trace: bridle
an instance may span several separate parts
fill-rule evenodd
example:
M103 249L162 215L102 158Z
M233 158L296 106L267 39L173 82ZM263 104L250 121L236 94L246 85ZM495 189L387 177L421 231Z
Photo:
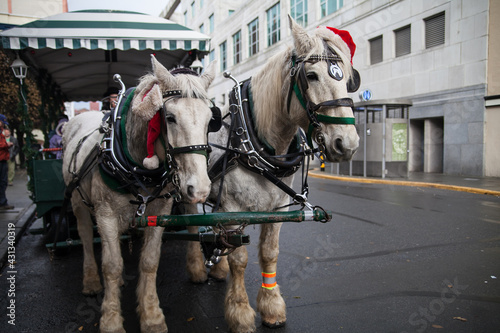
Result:
M206 157L208 163L209 154L212 150L211 146L207 144L199 144L177 147L173 147L170 143L168 139L167 103L169 101L175 98L182 98L182 90L171 90L163 93L164 102L160 110L162 117L162 125L165 129L165 142L163 142L164 146L165 154L165 168L168 172L173 173L178 169L178 164L175 159L175 155L190 153L200 154ZM161 135L160 138L164 138ZM211 121L213 121L213 117Z
M341 57L334 51L325 44L326 55L312 55L307 58L303 57L298 57L294 50L292 54L290 62L290 86L287 101L287 109L290 113L290 104L293 91L302 106L306 111L309 120L309 124L306 136L308 144L312 149L312 137L314 129L316 129L314 140L318 145L321 152L325 151L324 143L325 141L324 136L321 130L321 123L328 124L355 125L355 118L351 117L340 117L324 115L317 112L321 107L354 107L353 100L347 97L321 102L317 104L311 101L308 96L307 91L309 86L305 70L305 63L316 63L320 61L325 61L330 66L342 61Z

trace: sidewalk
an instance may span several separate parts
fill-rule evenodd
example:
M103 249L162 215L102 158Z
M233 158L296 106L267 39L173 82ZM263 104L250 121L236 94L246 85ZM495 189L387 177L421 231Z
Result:
M412 172L408 178L391 178L371 177L353 176L339 175L330 172L330 168L326 167L325 171L321 171L319 166L310 169L309 174L311 177L350 182L386 184L394 185L407 186L430 187L448 190L460 191L479 194L484 194L500 196L500 178L496 177L481 177L463 176L447 175L434 173Z
M339 181L365 183L375 183L408 186L431 187L449 190L462 191L473 193L492 195L500 197L500 178L490 177L477 177L453 176L440 174L420 173L411 173L408 179L402 178L392 179L353 177L333 174L329 172L329 168L324 172L320 171L320 167L313 167L309 173L311 177L327 179ZM9 237L9 231L8 227L11 223L15 225L15 236L17 241L26 230L26 228L35 217L35 206L30 198L27 188L27 177L26 170L17 170L13 186L8 186L7 191L8 202L15 207L13 210L5 211L0 211L0 268L3 266L7 258L7 252Z
M12 186L8 186L7 189L6 194L9 204L15 206L14 210L0 211L0 268L3 266L7 258L7 252L9 244L9 238L11 241L14 234L16 242L22 235L25 231L27 227L33 219L35 215L35 206L29 196L29 193L27 189L27 178L26 169L21 170L16 170L16 175ZM15 226L13 230L9 230L9 227L12 223ZM9 231L12 233L9 235Z

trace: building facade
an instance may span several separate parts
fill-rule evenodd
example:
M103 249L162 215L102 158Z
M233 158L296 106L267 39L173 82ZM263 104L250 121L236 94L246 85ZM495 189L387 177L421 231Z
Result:
M500 94L498 50L500 46L499 39L491 38L500 32L500 24L492 19L500 14L498 1L489 0L271 0L244 1L240 0L172 0L163 13L177 13L167 18L211 36L211 54L203 60L205 64L212 60L218 60L219 73L209 91L219 105L225 104L232 82L223 78L222 73L228 69L239 81L250 77L274 54L291 43L287 14L291 16L309 31L322 24L350 31L357 46L353 62L362 77L361 91L370 90L374 100L409 100L412 104L409 113L409 150L407 168L412 171L478 176L500 176L500 148L498 148L500 120ZM357 93L351 95L355 102L361 100Z
M67 0L0 0L0 31L15 26L22 25L41 18L54 15L68 11L68 7Z

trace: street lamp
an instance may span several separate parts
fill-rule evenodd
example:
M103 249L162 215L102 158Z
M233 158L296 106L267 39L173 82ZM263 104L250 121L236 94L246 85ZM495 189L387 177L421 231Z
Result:
M22 121L22 125L21 131L26 134L26 144L22 147L26 157L31 158L33 153L31 147L32 137L32 133L31 122L29 118L27 101L23 90L23 81L26 77L28 68L24 61L19 58L19 54L11 65L11 67L16 78L20 80L20 95L22 99L23 104L23 108L21 116Z
M22 86L23 80L26 76L28 67L23 60L21 60L17 55L17 59L12 62L11 67L14 73L15 77L19 79Z
M196 57L196 58L193 62L190 67L199 74L201 74L202 68L203 70L203 65L201 61L199 60L197 56Z

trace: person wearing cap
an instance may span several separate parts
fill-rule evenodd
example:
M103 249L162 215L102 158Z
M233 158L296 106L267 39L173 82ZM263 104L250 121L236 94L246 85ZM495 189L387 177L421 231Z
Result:
M5 116L1 115L0 120L0 210L9 210L15 208L7 203L6 191L8 183L8 166L7 162L10 157L9 152L9 148L14 144L11 142L7 142L5 137L3 133L5 126L9 124L6 120Z
M105 93L104 93L102 101L102 106L101 111L106 111L114 109L117 103L118 93L119 92L118 88L114 87L109 87Z

